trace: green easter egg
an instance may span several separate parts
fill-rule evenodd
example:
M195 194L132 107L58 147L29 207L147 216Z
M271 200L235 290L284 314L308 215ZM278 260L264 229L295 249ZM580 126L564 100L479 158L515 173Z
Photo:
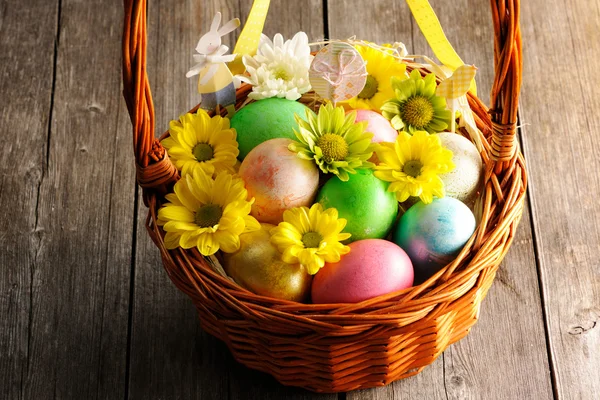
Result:
M294 114L298 114L301 118L305 119L307 107L301 103L281 98L268 98L251 103L242 108L235 114L231 120L231 127L235 129L237 133L237 139L239 146L239 159L243 160L250 151L258 145L268 140L276 138L285 138L297 140L293 130L298 130L298 126L294 118Z
M394 224L398 211L398 204L394 193L387 192L388 183L380 180L374 176L371 169L358 170L357 174L351 174L348 181L344 182L333 176L321 189L316 199L325 209L333 207L337 209L340 218L344 218L348 221L344 232L351 233L352 237L345 242L348 243L364 239L377 238L385 238Z

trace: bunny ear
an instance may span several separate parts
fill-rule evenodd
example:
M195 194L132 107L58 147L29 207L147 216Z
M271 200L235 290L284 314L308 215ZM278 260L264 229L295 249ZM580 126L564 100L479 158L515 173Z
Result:
M239 18L234 18L226 23L225 25L218 30L218 35L223 36L233 31L239 27L240 26L240 22Z
M219 12L217 12L214 17L212 22L211 25L210 31L213 32L217 32L221 21L221 13Z

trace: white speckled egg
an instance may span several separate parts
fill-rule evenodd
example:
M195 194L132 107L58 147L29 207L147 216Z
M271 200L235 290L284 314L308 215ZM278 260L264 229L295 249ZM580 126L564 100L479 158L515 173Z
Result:
M448 132L443 132L438 134L444 147L452 151L453 155L452 161L455 165L455 169L450 172L439 176L444 183L446 195L461 201L471 208L473 207L479 190L483 181L483 163L480 155L475 145L470 141L459 134Z

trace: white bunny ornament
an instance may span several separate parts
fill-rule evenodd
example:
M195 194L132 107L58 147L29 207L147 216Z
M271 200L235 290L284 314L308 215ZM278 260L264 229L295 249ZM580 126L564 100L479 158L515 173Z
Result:
M235 54L225 55L229 48L222 44L221 37L233 31L240 26L240 20L237 18L230 20L219 29L221 18L221 13L217 12L211 24L210 31L204 34L200 39L195 49L198 54L193 54L193 59L197 63L186 75L188 78L199 74L198 87L198 91L201 97L200 108L207 110L213 110L219 105L227 109L230 116L234 115L236 98L235 87L232 74L225 63L235 60Z

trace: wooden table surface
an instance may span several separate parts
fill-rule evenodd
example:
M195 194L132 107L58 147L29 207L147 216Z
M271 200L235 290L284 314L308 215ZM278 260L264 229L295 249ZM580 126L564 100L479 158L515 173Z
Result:
M466 338L455 344L420 374L384 388L334 395L320 395L279 385L274 379L237 364L222 343L201 331L192 304L169 280L142 224L147 212L136 189L130 125L121 92L120 55L123 7L120 0L0 0L0 131L3 139L0 155L0 399L355 399L600 399L600 190L600 62L600 0L523 0L521 21L524 44L524 73L520 112L522 149L529 164L529 197L517 236L482 307L479 321ZM250 6L250 0L150 0L148 60L159 132L198 101L194 81L185 79L194 46L216 10L222 11L225 19L238 16L244 21ZM273 0L265 33L281 32L287 37L302 29L313 39L358 37L378 42L403 41L415 54L431 54L403 0ZM477 64L480 95L487 103L493 74L491 17L488 2L477 0L432 1L447 35L465 62Z

